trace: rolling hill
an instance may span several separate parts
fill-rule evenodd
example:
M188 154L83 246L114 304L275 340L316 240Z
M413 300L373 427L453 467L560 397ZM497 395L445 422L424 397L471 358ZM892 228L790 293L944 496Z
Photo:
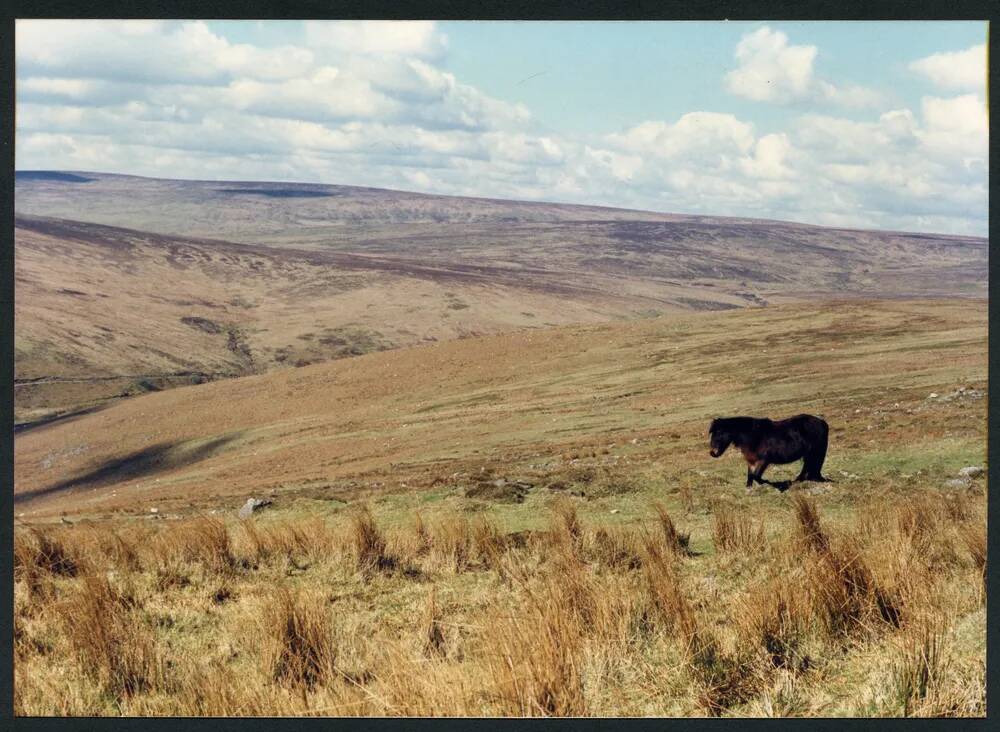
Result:
M687 311L720 310L830 297L984 297L988 242L976 238L832 229L782 222L673 215L595 207L447 197L353 187L306 184L182 181L80 172L22 171L16 175L15 332L16 418L21 427L94 407L120 396L425 343L533 328L627 320Z
M898 450L924 463L947 445L965 459L981 460L985 448L986 308L982 300L957 301L845 301L808 305L797 304L495 335L403 349L143 395L96 412L23 432L16 441L15 510L30 519L66 513L89 515L182 511L237 504L248 495L310 496L321 501L439 486L456 490L482 469L538 480L576 451L614 442L627 455L653 462L665 477L708 468L704 434L708 421L717 414L789 414L808 411L824 415L833 425L832 469L846 469ZM928 393L950 394L961 388L969 394L949 401L928 400ZM738 482L739 466L724 468Z

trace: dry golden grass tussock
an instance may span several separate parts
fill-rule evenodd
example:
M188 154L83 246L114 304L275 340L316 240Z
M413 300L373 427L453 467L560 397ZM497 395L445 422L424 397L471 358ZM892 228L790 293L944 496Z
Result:
M504 554L509 548L508 540L493 522L483 517L478 517L472 521L471 529L476 559L484 566L490 568L498 567Z
M229 532L224 522L214 517L203 516L198 518L177 522L160 530L154 534L140 552L143 558L143 564L159 568L171 568L180 563L198 563L210 571L225 573L233 571L238 563L235 557Z
M712 632L702 627L695 627L687 648L687 667L697 689L696 698L698 704L708 716L720 716L735 706L744 703L755 695L764 683L765 678L756 667L751 656L741 655L737 652L724 652L719 641Z
M422 650L426 656L442 656L446 654L445 639L440 611L436 601L436 589L432 586L425 608L421 624Z
M806 496L799 494L795 494L792 499L797 521L798 537L803 549L814 552L826 552L829 547L829 540L822 527L814 501Z
M432 547L432 538L420 512L418 510L414 515L414 519L413 530L415 543L414 554L418 557L422 557L429 553Z
M473 531L469 520L463 516L453 516L440 521L434 528L432 535L431 544L430 563L434 566L455 574L468 570L473 559L474 545Z
M16 577L19 570L23 572L32 568L45 573L67 577L75 577L80 570L82 561L59 536L50 530L40 530L32 528L29 532L17 532L14 545L14 569Z
M891 683L890 692L891 708L885 711L895 715L936 717L945 716L981 716L985 711L981 694L976 684L969 684L965 678L955 672L955 659L951 651L945 623L940 617L927 619L911 628L896 640L896 650L890 664Z
M643 549L642 566L651 609L663 627L669 632L677 632L684 646L691 644L695 631L695 624L693 610L682 591L680 580L675 564L676 559L671 555L666 555L656 540L647 535Z
M317 592L309 593L294 591L281 586L272 601L265 606L262 618L262 634L265 640L263 651L266 665L275 681L311 689L319 685L328 685L336 676L337 649L328 604L324 596Z
M320 561L334 553L335 545L333 536L326 524L321 518L316 517L295 523L288 521L263 523L251 518L241 521L239 527L241 555L252 566L278 559L288 562L294 562L298 560Z
M668 550L678 555L685 555L689 554L689 549L690 533L685 533L678 531L665 507L658 501L653 503L653 507L657 515L658 522L661 528L664 543Z
M589 555L603 568L616 570L637 569L642 566L642 542L635 532L619 528L612 528L608 529L601 527L592 533L589 548Z
M354 552L355 569L363 575L368 576L375 572L389 570L395 567L397 563L396 558L390 555L387 549L386 539L376 524L374 517L366 505L352 513L350 520L350 536Z
M54 605L65 636L68 640L82 670L119 699L146 691L163 688L166 679L164 659L149 625L145 622L137 601L134 597L115 588L106 577L94 574L85 574L68 599Z
M982 573L985 581L985 573L987 557L987 533L986 526L975 523L969 523L961 526L959 530L961 539L976 568Z
M804 557L804 565L809 601L815 615L828 635L835 638L844 638L857 631L871 632L877 630L877 622L887 622L895 626L899 625L899 607L877 585L861 551L848 540L838 547Z
M552 504L551 509L552 513L550 521L550 534L554 545L560 547L574 555L578 554L583 538L583 527L578 517L575 504L572 500L561 495Z
M713 507L713 540L716 550L722 554L729 553L743 555L757 554L765 550L767 545L763 521L756 522L733 507L725 504L718 504Z
M803 652L803 643L810 626L811 607L801 585L791 584L781 578L776 578L751 590L739 603L736 616L739 641L748 645L748 653L763 653L767 662L774 667L799 672L806 670L811 660Z
M560 591L556 582L544 583L540 592L529 594L527 603L518 611L508 611L490 619L491 632L486 635L484 654L495 702L501 715L524 716L584 716L587 712L582 673L583 632L569 595Z

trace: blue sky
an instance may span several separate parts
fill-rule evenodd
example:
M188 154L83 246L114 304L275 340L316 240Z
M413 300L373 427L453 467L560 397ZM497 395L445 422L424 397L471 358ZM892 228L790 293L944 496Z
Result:
M985 78L984 22L483 22L397 23L19 21L17 26L18 168L94 169L169 177L298 180L371 185L432 192L616 205L666 211L783 218L819 224L985 234L987 217Z
M450 41L447 67L462 79L499 98L526 104L542 122L556 129L573 129L590 132L617 132L638 120L654 118L673 119L692 109L729 112L776 130L782 123L789 110L752 103L725 93L723 78L732 65L733 51L743 34L764 26L786 33L797 44L815 44L820 50L815 63L817 73L843 82L880 85L903 105L917 106L927 87L906 68L907 63L943 50L961 49L985 42L985 23L817 22L775 23L725 22L511 23L459 23L441 24ZM606 103L610 92L614 103Z

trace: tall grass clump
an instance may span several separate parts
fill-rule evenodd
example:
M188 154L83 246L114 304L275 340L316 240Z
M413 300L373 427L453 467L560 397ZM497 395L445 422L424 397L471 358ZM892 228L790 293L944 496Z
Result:
M905 635L898 653L891 663L892 687L899 714L907 717L924 712L934 713L935 704L945 700L937 698L942 685L946 660L943 653L943 631L927 622L919 628Z
M354 553L355 569L366 576L378 571L390 570L396 566L396 559L389 554L385 538L377 525L369 508L365 506L351 514L350 525L350 535Z
M442 656L446 654L445 641L439 608L436 601L436 591L432 586L425 608L421 624L422 630L422 648L425 655L432 656L437 655Z
M763 522L755 522L728 505L716 505L713 509L713 541L717 551L721 554L727 553L745 555L756 554L766 549L766 537Z
M678 530L663 504L657 501L653 503L653 507L657 515L657 519L660 526L664 543L668 550L678 555L685 555L689 554L690 533L683 533Z
M651 537L647 537L643 547L642 566L650 604L654 615L668 632L677 632L685 647L692 642L695 628L693 611L682 591L679 577L674 562L674 558L665 555L658 542Z
M469 521L463 516L455 516L444 520L436 526L433 534L431 556L437 565L455 574L462 573L469 569L473 557L474 547L473 531Z
M575 505L571 500L565 497L560 497L552 504L551 534L556 545L564 548L575 555L579 553L583 538L583 527L578 517Z
M310 690L317 686L329 683L335 676L337 652L329 611L324 598L318 593L307 594L280 587L271 602L265 606L263 614L266 664L274 680Z
M803 564L813 614L817 616L829 636L843 638L856 631L870 632L877 629L880 623L899 628L902 621L903 599L897 588L880 582L866 558L864 548L856 536L841 537L836 543L824 530L814 503L806 497L799 495L793 499L797 521L798 539L804 551Z
M529 595L527 602L517 610L499 614L491 619L484 652L492 690L501 715L522 716L584 716L587 712L582 670L583 635L577 615L569 604L569 597L548 583L540 593Z
M829 549L829 540L823 529L814 501L803 495L797 493L793 498L793 506L797 521L798 537L802 546L805 550L817 553L826 553Z
M141 692L162 688L165 678L165 665L151 628L145 623L135 598L114 588L106 577L89 573L82 576L80 584L67 600L56 605L62 630L76 656L82 670L118 698L130 697Z
M752 652L762 652L768 664L775 668L783 668L798 672L803 671L808 667L810 660L802 651L804 640L809 628L809 613L808 600L797 586L787 584L783 579L775 579L751 590L738 606L738 631L741 642L747 643Z
M154 567L169 569L180 563L196 563L211 571L225 573L232 571L237 567L230 535L223 521L213 517L204 516L176 523L161 529L151 538L144 550Z

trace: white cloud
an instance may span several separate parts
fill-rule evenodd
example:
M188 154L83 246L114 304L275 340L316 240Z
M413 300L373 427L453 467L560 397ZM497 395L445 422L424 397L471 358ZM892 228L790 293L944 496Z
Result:
M806 96L812 83L813 65L817 52L816 46L789 46L787 35L766 26L744 36L736 46L735 56L740 66L726 75L728 89L735 94L759 101L785 101Z
M987 132L988 128L987 110L984 102L975 95L964 95L959 97L947 98L926 97L922 99L923 114L928 126L933 130L954 133L958 139L975 139L982 140L981 136Z
M985 165L988 154L988 116L985 102L976 95L963 95L951 98L926 97L922 99L922 110L925 123L924 128L917 133L928 152L945 161L961 161L967 166L978 160Z
M882 101L881 95L870 88L854 85L840 86L815 77L813 68L819 49L813 45L791 45L785 33L764 26L743 36L736 47L735 56L739 66L726 74L725 81L728 90L735 95L757 101L785 104L800 101L813 101L858 108L877 107Z
M163 22L19 21L17 27L17 167L114 171L166 177L315 181L412 189L449 194L552 200L694 213L782 218L828 224L906 229L936 227L955 232L985 232L987 211L987 130L985 105L978 95L926 96L917 109L897 108L875 115L856 111L851 118L811 113L759 130L747 120L725 111L692 110L668 119L648 119L613 135L592 136L539 129L527 107L492 97L442 68L447 41L433 23L306 24L304 46L273 48L231 42L202 23ZM751 98L781 103L819 102L863 109L876 103L869 89L834 84L814 76L815 47L791 45L785 35L764 27L745 37L736 51L740 67L726 79Z
M923 76L939 87L951 90L969 90L982 92L985 88L987 76L987 56L985 44L980 44L961 51L938 53L913 61L908 65L911 70Z
M335 68L323 66L302 77L281 82L268 82L251 79L242 79L231 82L222 93L218 100L235 109L278 118L324 121L341 119L386 117L399 111L399 106L395 101L373 89L367 81L344 74Z
M734 115L709 112L692 112L682 115L675 124L670 124L660 121L649 121L641 123L620 134L609 135L608 141L626 151L637 151L663 158L717 156L748 151L753 144L753 126L738 120Z
M264 49L245 44L234 44L211 32L203 21L184 22L77 20L18 20L16 24L16 60L19 73L32 76L53 76L149 83L171 83L210 84L223 82L240 76L261 79L291 79L303 73L313 62L313 51L293 46Z
M882 95L872 89L866 87L855 85L837 86L825 81L819 80L814 83L813 90L817 99L840 106L855 108L878 108L882 103L883 99Z
M446 38L437 31L434 23L430 21L307 21L304 26L307 45L323 48L331 48L341 52L377 55L396 55L427 58L439 57L446 49Z
M740 161L743 171L752 178L779 179L794 177L794 171L787 166L789 159L793 153L793 148L785 134L769 134L758 139L755 146L753 157L744 158Z

